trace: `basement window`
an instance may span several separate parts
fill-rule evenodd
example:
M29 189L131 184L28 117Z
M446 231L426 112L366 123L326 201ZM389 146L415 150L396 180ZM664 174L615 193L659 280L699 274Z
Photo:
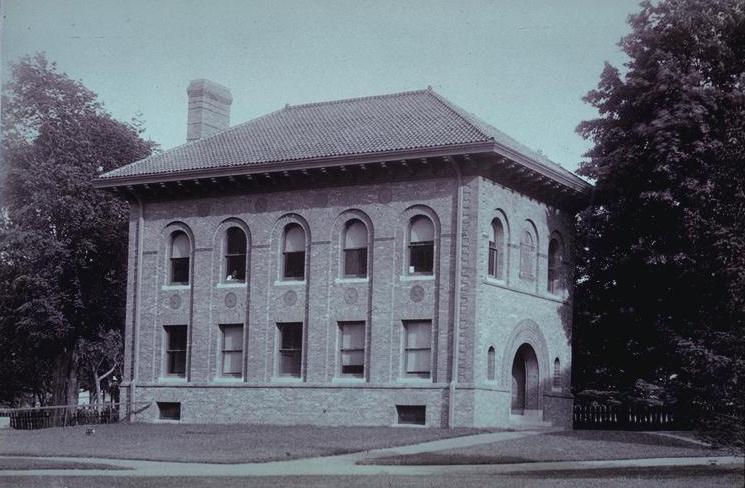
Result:
M426 425L426 405L396 405L398 421L398 425Z
M181 417L181 402L157 402L159 413L159 419L164 420L169 420L180 421Z

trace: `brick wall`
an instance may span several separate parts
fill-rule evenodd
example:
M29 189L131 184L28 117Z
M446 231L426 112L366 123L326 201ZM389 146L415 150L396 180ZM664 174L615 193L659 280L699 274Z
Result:
M437 426L446 424L454 309L453 282L461 285L458 384L455 425L506 425L509 419L509 389L501 379L510 375L502 369L512 332L520 321L528 318L540 326L551 360L557 355L568 368L570 347L559 317L568 304L543 292L548 234L555 228L568 238L568 220L542 204L478 176L464 176L463 193L462 266L460 276L455 276L457 184L455 178L436 178L296 191L283 191L145 203L142 260L138 262L136 234L139 208L133 205L130 226L130 276L127 318L127 382L136 320L138 329L137 401L182 401L182 421L249 422L387 425L395 423L395 404L426 404L428 425ZM511 248L509 279L498 285L486 279L486 249L483 234L495 208L503 208L514 226L528 217L535 223L539 240L537 283L522 283L518 278ZM432 379L410 380L402 376L402 322L406 320L432 320L433 339ZM406 269L407 223L412 216L426 214L435 224L435 270L432 276L410 276ZM358 379L339 378L338 327L340 321L367 322L365 378ZM368 227L368 279L342 279L340 271L343 226L351 218L361 219ZM303 378L288 380L277 376L277 322L304 322ZM248 284L222 284L223 239L228 226L239 225L249 233ZM298 222L306 231L306 278L302 283L280 280L280 249L284 224ZM219 378L220 324L245 323L243 378L227 380ZM184 380L163 377L164 325L189 325L188 372ZM192 241L191 286L171 286L167 284L168 236L177 229L186 231ZM497 382L487 382L485 374L487 345L496 346ZM141 418L156 420L156 408L149 408ZM511 231L510 243L515 243L518 235ZM140 312L136 318L136 296Z

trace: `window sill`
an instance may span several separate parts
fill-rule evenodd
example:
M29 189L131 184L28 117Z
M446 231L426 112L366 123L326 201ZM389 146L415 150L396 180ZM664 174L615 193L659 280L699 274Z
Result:
M161 383L166 383L183 384L187 383L187 379L185 377L167 376L162 376L158 378L158 382Z
M435 280L435 274L427 274L417 275L413 274L409 275L400 275L400 281L431 281Z
M302 286L306 284L306 280L275 280L274 285L277 286Z
M498 279L491 276L487 276L486 281L488 283L503 286L507 286L506 280L502 279Z
M243 377L233 377L221 376L217 376L213 378L213 382L218 383L241 383L245 380L244 379Z
M247 287L247 283L245 282L221 282L216 285L216 288L245 288Z
M191 285L163 285L160 290L187 290L191 288Z
M289 384L298 383L303 383L304 381L305 380L301 377L281 376L275 376L271 378L271 382L274 383L285 383Z
M427 378L413 377L400 377L397 379L397 383L401 383L422 384L431 384L433 381L431 377Z
M337 284L345 284L364 283L368 283L369 279L367 278L337 278L333 281Z
M357 384L366 383L366 379L364 377L342 376L337 376L332 379L332 383L347 384Z

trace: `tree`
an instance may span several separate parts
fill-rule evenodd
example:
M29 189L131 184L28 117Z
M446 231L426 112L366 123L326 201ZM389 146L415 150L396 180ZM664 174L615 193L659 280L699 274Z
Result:
M108 379L118 372L120 378L123 361L123 340L121 332L116 329L110 329L100 332L93 340L87 339L81 340L78 345L78 356L80 360L80 369L83 374L82 384L87 386L87 390L92 392L91 400L100 407L104 400L104 391L109 391L108 384Z
M629 18L633 32L620 42L628 58L624 72L606 64L598 87L584 98L598 110L601 117L581 123L577 131L595 143L579 172L597 181L593 204L578 218L579 266L575 310L575 382L577 387L630 393L639 380L662 388L697 421L723 415L742 433L745 361L745 139L745 4L740 0L667 0L641 3L641 12Z
M0 291L3 300L0 306L0 368L25 380L14 389L0 392L5 401L17 400L19 394L33 392L40 401L55 404L71 404L77 402L80 343L84 341L95 341L109 330L121 330L124 320L128 207L126 202L92 187L91 182L98 174L148 156L155 145L141 138L139 127L114 120L104 109L93 92L61 72L40 53L33 57L24 57L12 66L12 75L4 90L2 108L3 165L6 170L4 191L5 221L0 234ZM16 347L23 352L20 359L9 360Z

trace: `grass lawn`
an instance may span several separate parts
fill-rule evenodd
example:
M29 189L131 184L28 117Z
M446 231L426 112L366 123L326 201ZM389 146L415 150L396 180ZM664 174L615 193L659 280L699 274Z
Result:
M524 475L460 474L456 475L378 476L314 476L241 478L227 477L161 477L153 478L131 477L26 477L0 478L0 487L25 488L178 488L194 486L209 488L278 488L346 488L350 487L367 488L395 488L402 487L425 488L450 488L454 486L461 488L493 487L508 488L595 488L599 486L606 488L697 488L729 488L743 486L743 472L738 469L704 466L693 468L655 468L620 470L587 470L575 472L570 476L564 476L565 472L553 473L532 473Z
M359 464L414 465L491 464L523 463L532 462L624 459L670 457L719 456L738 454L727 450L712 449L683 440L638 432L577 430L549 433L471 447L425 453L362 460Z
M391 447L483 432L477 429L439 429L376 427L343 427L236 425L136 424L98 425L94 436L86 436L86 426L44 429L29 431L5 429L0 430L0 455L64 456L192 462L229 463L261 462L347 453L377 448Z

